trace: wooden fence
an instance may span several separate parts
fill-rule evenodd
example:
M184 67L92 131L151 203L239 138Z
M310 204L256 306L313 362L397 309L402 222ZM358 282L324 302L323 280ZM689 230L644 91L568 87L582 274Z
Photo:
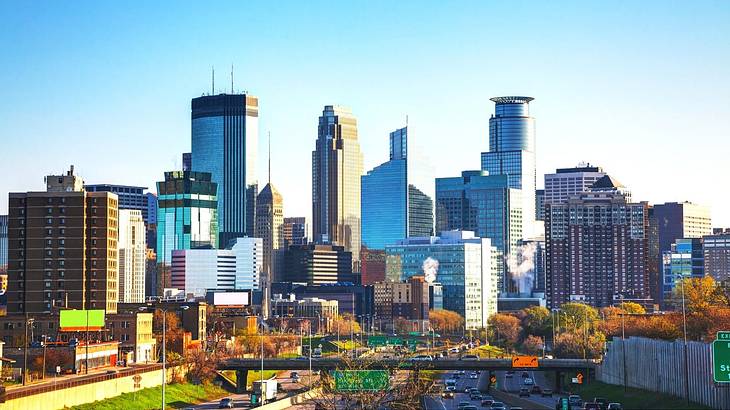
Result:
M615 338L609 344L607 353L602 363L596 370L598 380L609 384L622 385L668 394L685 399L688 391L690 400L717 409L730 409L730 384L714 384L712 373L711 345L699 342L687 342L687 371L685 374L685 351L684 342L680 340L672 342L636 337L625 339Z

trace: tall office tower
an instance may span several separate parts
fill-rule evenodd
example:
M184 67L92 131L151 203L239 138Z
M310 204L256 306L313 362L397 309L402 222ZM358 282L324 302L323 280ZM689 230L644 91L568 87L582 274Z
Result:
M443 289L443 308L454 311L464 316L467 329L473 330L487 328L487 319L497 311L497 307L500 254L488 238L476 238L473 232L463 231L441 232L441 237L416 237L404 239L395 244L386 247L386 280L395 282L426 274L427 283L437 282L441 284ZM424 262L429 258L438 261L435 278L430 277L428 272L424 272Z
M210 249L185 249L185 250L172 250L172 271L171 275L173 288L184 290L186 297L205 297L207 290L222 291L230 291L235 289L236 269L236 257L232 250Z
M545 189L539 189L535 191L535 198L536 216L536 220L540 221L544 221L544 211L545 193Z
M192 99L192 142L191 163L192 171L211 173L213 182L217 184L218 216L220 236L219 244L222 249L234 238L254 235L254 226L255 198L258 193L258 185L256 175L256 162L258 131L258 98L250 95L242 94L220 94L218 95L204 96Z
M657 236L649 239L655 246L651 247L649 257L651 295L657 303L662 303L663 295L664 280L661 270L663 262L663 253L671 251L671 245L678 239L684 238L688 239L701 237L712 233L712 227L710 211L709 207L688 202L669 202L671 203L654 204L651 210L650 230Z
M432 236L434 233L434 207L432 199L413 185L409 184L408 189L408 237Z
M730 277L730 229L719 230L718 233L711 235L704 235L703 240L704 266L705 274L713 277L716 281L729 283Z
M85 184L84 189L88 192L110 192L114 193L118 196L119 210L140 210L144 223L147 224L149 216L148 198L146 193L143 192L148 188L146 187L119 185L104 184Z
M158 293L158 281L161 279L158 275L157 256L154 250L148 247L145 253L146 266L145 271L145 297L156 296L163 293Z
M346 282L356 282L352 269L352 257L350 252L345 250L343 246L311 244L307 245L291 245L285 254L285 282L301 282L309 284L330 284Z
M390 133L390 157L388 161L376 167L361 177L361 212L362 240L361 271L364 285L383 280L385 274L384 255L385 246L411 236L431 236L433 226L433 204L429 197L408 182L408 164L407 160L408 130L404 127Z
M7 269L8 257L8 215L0 215L0 272L5 273Z
M192 153L183 153L182 156L182 170L185 171L191 171L192 169Z
M170 287L169 272L166 267L170 265L172 260L172 251L208 247L218 248L218 226L217 207L219 203L216 196L217 184L211 181L211 174L206 172L182 171L165 172L165 181L157 183L158 198L157 225L157 262L162 265L158 273L163 276L157 292Z
M118 196L110 192L85 192L80 176L74 175L73 167L64 175L46 177L47 192L9 193L8 239L8 313L48 313L55 307L64 307L76 309L104 309L108 313L116 313L118 298L117 244L118 238Z
M517 254L520 241L523 237L522 224L522 190L510 188L508 174L489 175L484 171L463 171L461 177L436 178L436 230L437 234L453 230L473 231L479 238L490 238L490 245L495 247L501 255ZM506 256L499 265L500 272L499 287L502 292L514 292L517 288L516 283L511 279Z
M544 179L544 203L556 203L565 202L571 197L590 190L594 183L606 175L602 168L588 164L579 164L573 168L558 168L554 174L545 174Z
M595 307L609 306L624 300L631 300L645 305L649 303L648 252L648 203L629 203L621 184L609 176L604 176L595 183L590 191L579 194L562 203L547 203L545 224L547 301L549 307L556 308L569 301L583 301Z
M258 195L256 206L256 218L255 237L263 239L263 265L262 269L265 280L269 283L282 280L281 276L283 267L283 254L284 246L283 223L283 200L281 195L271 183L268 183Z
M282 231L283 231L285 249L292 245L306 245L308 242L308 226L306 221L306 217L285 217L284 219Z
M119 232L118 247L119 263L118 267L119 275L119 303L143 303L145 294L146 252L146 243L145 226L140 210L119 210L118 217Z
M237 238L229 243L227 249L232 251L236 258L236 267L235 290L257 290L261 288L260 283L263 266L263 240L259 238L243 237L245 238Z
M679 285L679 281L688 278L701 278L705 276L705 272L703 246L703 238L679 238L671 246L671 250L663 252L662 257L662 292L660 300L654 300L661 305L662 310L666 308L666 302L671 296L675 288Z
M359 255L361 243L361 180L363 159L358 140L357 121L349 108L338 106L324 106L323 115L319 117L318 136L315 149L312 153L312 180L313 238L316 243L339 245L352 254L353 270L359 272Z
M145 221L147 230L146 235L146 240L147 246L156 252L157 240L157 195L147 192L145 196L147 200L147 220Z
M538 234L535 227L535 192L536 188L535 119L529 115L529 103L534 99L531 97L506 96L492 98L491 101L495 102L495 114L489 119L489 151L481 154L481 167L491 175L508 175L509 188L522 190L522 227L524 238L529 238Z

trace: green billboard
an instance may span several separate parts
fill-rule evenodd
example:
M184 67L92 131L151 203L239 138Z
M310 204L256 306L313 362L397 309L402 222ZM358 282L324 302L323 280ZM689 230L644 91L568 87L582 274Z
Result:
M346 371L334 371L333 375L335 382L335 387L337 391L380 391L387 390L389 386L389 372L385 370L348 370Z
M60 331L83 331L100 329L104 327L105 319L105 310L60 310Z

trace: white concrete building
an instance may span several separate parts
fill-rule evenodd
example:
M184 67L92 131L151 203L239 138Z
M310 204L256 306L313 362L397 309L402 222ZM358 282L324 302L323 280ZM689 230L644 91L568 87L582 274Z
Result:
M141 210L118 210L118 227L119 231L118 242L119 302L122 303L144 303L145 289L146 251L146 231Z
M260 285L261 273L264 261L263 250L263 239L259 238L243 237L245 238L237 238L228 247L236 257L236 263L235 290L260 290Z

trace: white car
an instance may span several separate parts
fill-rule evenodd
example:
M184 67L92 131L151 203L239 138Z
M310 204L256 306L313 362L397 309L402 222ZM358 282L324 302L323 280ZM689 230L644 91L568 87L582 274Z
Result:
M433 361L433 357L429 355L418 355L416 356L411 358L410 360L413 361Z
M478 379L479 377L477 373L476 372L472 372L469 376L470 379Z
M528 377L523 380L523 384L529 386L534 385L534 383L533 379Z

